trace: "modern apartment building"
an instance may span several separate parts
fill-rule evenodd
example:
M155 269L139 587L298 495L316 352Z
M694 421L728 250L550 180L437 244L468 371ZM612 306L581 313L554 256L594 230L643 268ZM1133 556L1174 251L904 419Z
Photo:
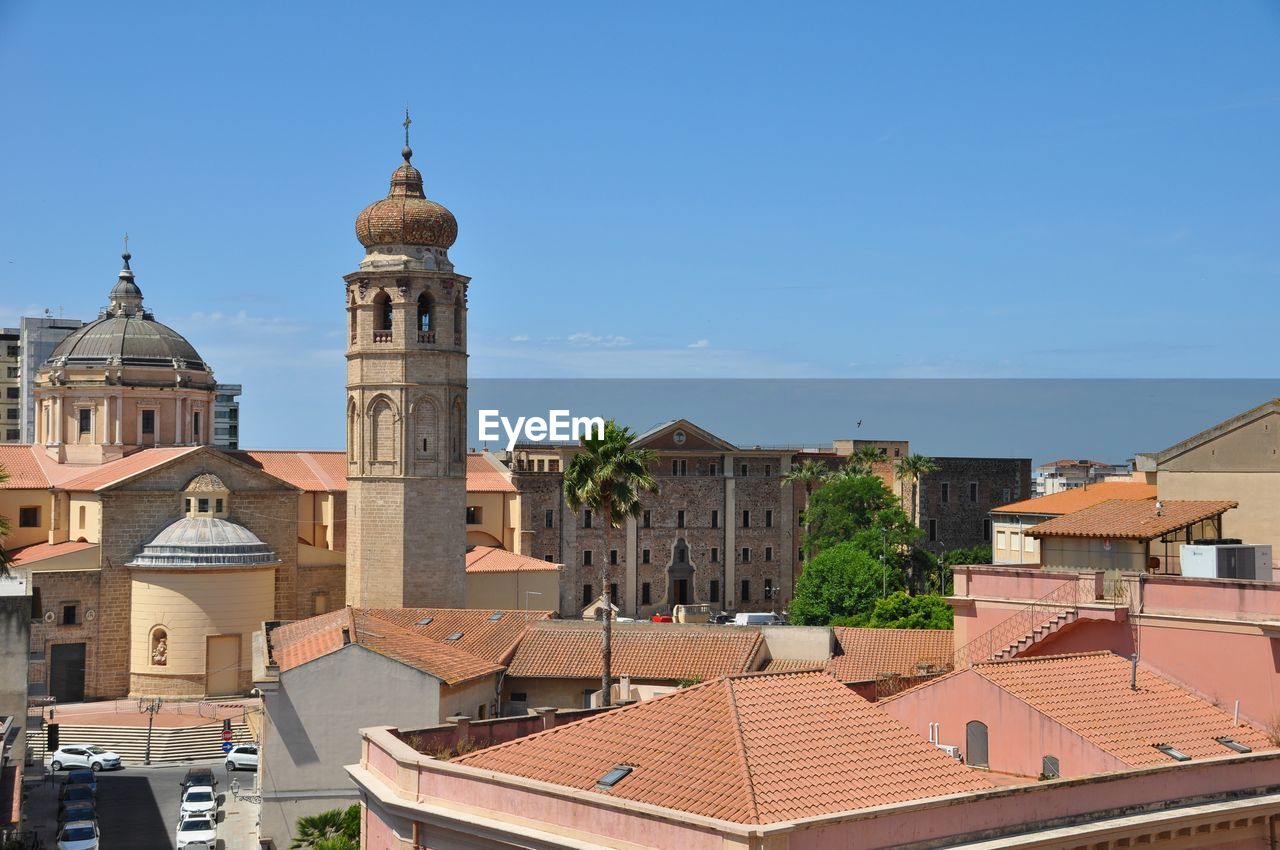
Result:
M213 408L214 422L214 437L213 444L219 448L229 450L237 450L239 446L239 397L242 393L242 384L216 384L215 389L215 396Z
M21 400L20 377L21 373L19 353L20 349L20 338L19 329L3 327L0 331L0 442L12 443L21 442L20 418Z
M20 435L15 442L34 443L36 438L36 423L35 390L37 372L66 337L83 326L84 322L78 319L45 317L22 317L20 321L18 363L20 411L18 416Z

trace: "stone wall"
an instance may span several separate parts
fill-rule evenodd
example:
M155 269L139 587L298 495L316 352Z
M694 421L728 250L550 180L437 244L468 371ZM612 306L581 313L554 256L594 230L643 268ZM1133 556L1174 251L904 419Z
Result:
M989 514L993 508L1031 496L1031 461L1027 458L983 458L937 457L938 471L922 477L918 493L920 526L924 531L920 545L936 553L946 550L991 545Z

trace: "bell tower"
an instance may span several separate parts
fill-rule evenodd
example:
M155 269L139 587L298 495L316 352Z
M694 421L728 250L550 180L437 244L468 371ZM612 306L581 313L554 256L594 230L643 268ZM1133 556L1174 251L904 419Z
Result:
M408 115L406 111L404 161L392 174L389 195L365 208L356 218L356 234L366 251L357 271L345 276L348 323L346 424L348 481L346 603L359 607L464 607L465 553L467 364L466 302L469 278L456 273L447 253L457 237L457 221L448 209L426 198L422 174L411 163Z

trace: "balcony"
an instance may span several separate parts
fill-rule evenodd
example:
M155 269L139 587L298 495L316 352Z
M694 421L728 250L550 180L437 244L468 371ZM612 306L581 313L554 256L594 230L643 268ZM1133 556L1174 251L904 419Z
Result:
M389 343L393 341L393 332L390 330L374 330L372 338L374 343Z
M418 331L418 343L434 344L436 341L434 330Z

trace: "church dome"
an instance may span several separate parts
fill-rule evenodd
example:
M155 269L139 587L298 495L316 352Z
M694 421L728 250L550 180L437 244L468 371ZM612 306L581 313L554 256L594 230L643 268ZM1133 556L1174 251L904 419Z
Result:
M54 349L47 362L55 366L159 366L171 370L175 368L207 372L211 370L194 348L181 334L155 320L153 315L142 308L143 297L129 266L130 253L124 252L124 267L109 295L109 306L97 320L82 327L67 337Z
M131 565L139 567L197 567L274 565L279 560L265 543L245 527L222 518L186 516L169 525L144 547Z
M458 231L457 220L447 208L426 198L421 172L410 164L412 151L407 144L402 153L405 161L392 175L389 193L387 197L368 206L357 215L355 226L357 237L365 248L394 244L448 249L456 240Z

